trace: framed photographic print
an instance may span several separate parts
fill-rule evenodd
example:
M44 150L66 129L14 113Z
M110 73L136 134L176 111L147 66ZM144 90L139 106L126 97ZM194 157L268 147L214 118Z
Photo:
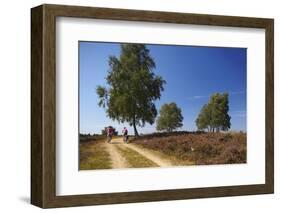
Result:
M42 5L31 9L31 156L31 203L42 208L154 201L274 193L274 19L176 13L58 5Z

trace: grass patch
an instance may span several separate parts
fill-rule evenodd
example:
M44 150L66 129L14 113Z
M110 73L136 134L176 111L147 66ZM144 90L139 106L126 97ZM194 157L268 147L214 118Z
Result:
M131 168L137 168L154 167L160 167L152 161L146 158L142 155L135 151L129 148L125 147L117 146L118 150L124 158L126 158L127 163L129 164Z
M82 170L102 169L110 169L111 167L111 160L109 154L106 150L106 148L102 142L89 142L87 143L80 143L79 148L80 156L79 154L80 159L79 164L79 169Z

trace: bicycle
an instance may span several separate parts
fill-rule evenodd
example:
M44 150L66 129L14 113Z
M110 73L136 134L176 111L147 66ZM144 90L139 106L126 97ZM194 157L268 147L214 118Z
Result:
M124 143L128 143L129 136L128 135L124 135L123 138Z
M110 134L108 134L107 137L107 143L110 143L112 139L112 135Z

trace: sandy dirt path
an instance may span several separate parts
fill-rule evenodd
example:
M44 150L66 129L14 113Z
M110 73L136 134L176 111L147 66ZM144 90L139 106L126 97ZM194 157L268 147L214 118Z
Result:
M116 139L114 139L110 142L112 143L105 143L105 146L110 156L112 163L112 167L113 169L124 168L128 168L129 166L125 158L121 155L116 146L121 143Z
M161 158L161 157L151 151L137 146L133 144L125 144L122 139L123 138L116 138L113 143L113 144L115 143L121 146L124 146L137 152L141 155L148 159L152 161L160 167L168 167L172 166L172 164L169 160ZM109 145L111 145L110 143Z

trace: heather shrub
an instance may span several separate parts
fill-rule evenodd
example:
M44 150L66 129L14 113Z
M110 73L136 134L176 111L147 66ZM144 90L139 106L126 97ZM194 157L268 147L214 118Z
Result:
M135 143L146 148L159 151L167 155L173 156L180 160L189 160L194 162L194 164L223 164L242 163L246 163L246 133L214 133L180 132L170 134L164 133L163 134L159 133L142 136L132 141Z
M219 138L219 141L226 142L232 139L233 137L231 133L226 133L226 134Z

